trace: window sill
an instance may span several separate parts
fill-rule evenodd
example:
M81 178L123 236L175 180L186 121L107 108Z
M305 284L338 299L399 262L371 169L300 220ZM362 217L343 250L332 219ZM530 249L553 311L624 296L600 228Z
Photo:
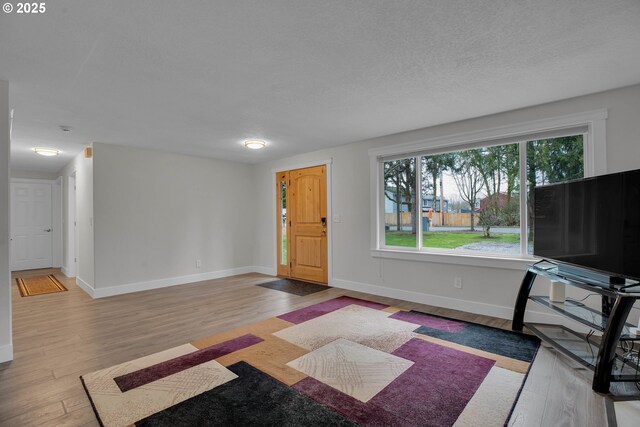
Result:
M371 256L375 258L391 259L408 261L427 262L491 268L495 268L511 270L525 271L528 266L537 260L536 258L519 256L506 256L502 254L490 254L484 253L480 255L466 253L444 252L408 250L384 248L385 249L371 249Z

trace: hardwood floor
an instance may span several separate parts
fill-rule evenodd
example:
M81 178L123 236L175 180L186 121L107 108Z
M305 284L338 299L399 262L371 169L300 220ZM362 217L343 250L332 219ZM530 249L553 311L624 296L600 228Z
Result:
M70 290L66 292L21 298L14 280L12 292L14 341L14 360L0 365L0 426L94 426L98 424L79 380L80 375L153 353L341 295L347 295L506 329L511 325L509 321L332 288L327 291L301 297L253 285L274 279L265 275L251 274L107 298L93 300L70 279L54 269L20 272L13 277L53 273ZM591 391L590 376L580 367L571 365L568 359L547 348L541 348L510 422L514 426L607 426L603 397Z

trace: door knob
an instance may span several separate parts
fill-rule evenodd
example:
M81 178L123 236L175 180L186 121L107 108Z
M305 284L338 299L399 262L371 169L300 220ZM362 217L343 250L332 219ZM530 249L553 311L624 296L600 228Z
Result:
M48 229L42 230L46 232L50 232L53 230L50 228Z

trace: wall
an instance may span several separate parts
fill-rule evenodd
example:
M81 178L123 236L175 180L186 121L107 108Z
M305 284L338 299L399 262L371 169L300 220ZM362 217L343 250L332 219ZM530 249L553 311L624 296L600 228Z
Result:
M62 178L63 196L63 253L62 264L65 271L69 268L71 260L69 259L67 250L68 244L68 200L69 196L68 179L72 174L76 173L76 240L77 244L76 251L77 263L76 282L87 291L91 293L95 285L94 262L94 234L93 219L94 213L93 158L85 158L83 152L72 160L59 174Z
M52 180L56 180L60 174L56 173L51 173L35 171L16 170L12 169L10 173L11 173L11 178L26 179L33 179Z
M0 363L13 359L12 332L11 305L11 284L9 246L9 158L10 136L9 109L9 82L0 80Z
M250 165L180 155L153 150L143 150L96 143L94 147L95 255L95 296L105 296L253 271L253 240L256 223L254 187ZM201 259L201 267L196 267L196 259Z
M337 286L474 312L509 318L523 273L523 265L517 266L513 269L449 264L440 262L409 261L373 258L370 253L370 173L368 149L479 130L605 108L609 114L607 122L607 167L609 172L637 169L640 156L640 85L629 87L557 102L373 139L257 165L254 170L254 181L258 187L256 204L257 228L254 250L255 264L273 272L276 261L275 251L273 169L284 170L297 165L333 159L332 170L333 214L340 214L341 223L331 223L333 276L330 283ZM462 277L464 289L454 289L453 277Z

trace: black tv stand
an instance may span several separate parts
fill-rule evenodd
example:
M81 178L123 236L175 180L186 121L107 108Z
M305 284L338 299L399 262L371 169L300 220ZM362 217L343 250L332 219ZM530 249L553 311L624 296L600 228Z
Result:
M640 340L640 336L630 332L634 325L625 322L635 301L640 298L640 286L630 284L622 287L584 278L569 277L558 272L557 265L549 262L539 262L529 267L523 279L516 301L512 326L512 330L521 331L524 326L544 341L582 365L594 371L594 376L592 386L593 390L602 393L609 393L611 381L640 381L640 367L633 361L624 359L617 351L619 341L629 341ZM551 302L548 296L529 295L537 276L543 276L553 281L560 282L601 295L602 299L602 311L595 310L587 306L568 299L563 303ZM603 332L601 339L594 339L590 334L584 335L560 325L524 323L524 315L529 299L554 311L583 324L595 331Z
M614 286L622 286L626 284L626 279L618 276L597 272L584 268L568 264L560 263L557 267L558 274L567 277L590 282Z

